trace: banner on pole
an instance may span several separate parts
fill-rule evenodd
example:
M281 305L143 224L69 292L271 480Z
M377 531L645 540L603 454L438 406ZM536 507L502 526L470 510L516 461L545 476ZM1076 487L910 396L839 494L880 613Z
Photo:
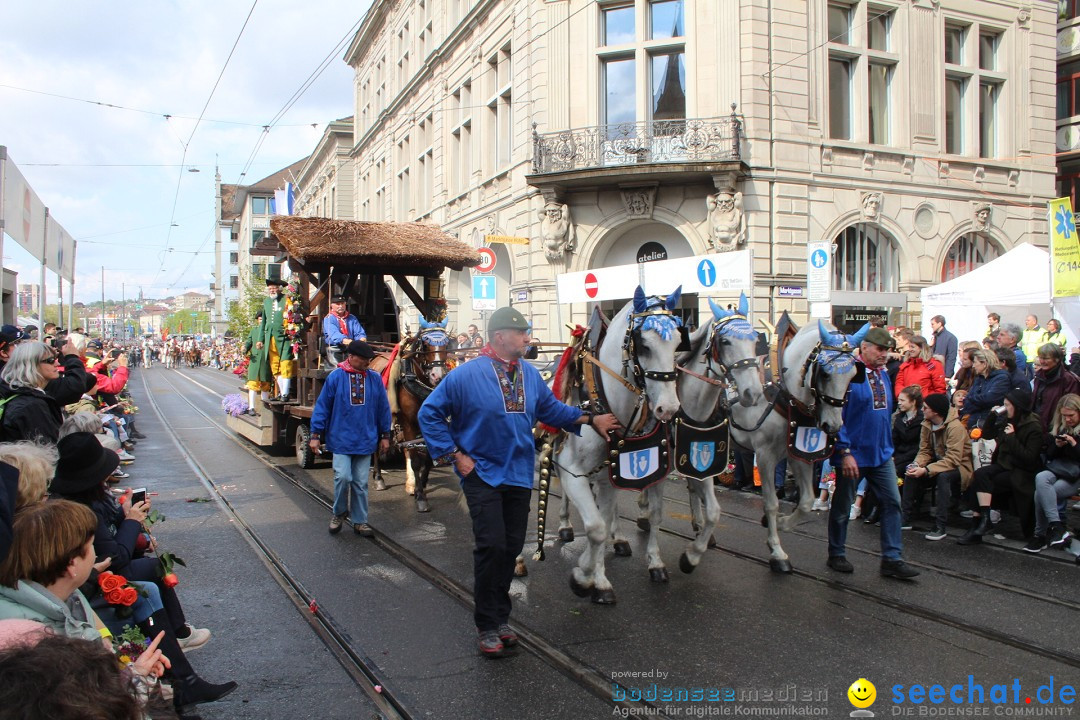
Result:
M1080 240L1077 235L1077 230L1070 197L1065 197L1053 200L1048 203L1051 241L1051 268L1052 298L1080 296Z
M74 282L74 273L75 243L74 238L50 215L48 227L48 238L45 257L46 267L67 281Z
M5 166L3 172L4 184L0 200L3 204L4 231L20 245L38 259L43 258L46 222L46 208L38 196L29 185L13 161L7 156L3 161Z

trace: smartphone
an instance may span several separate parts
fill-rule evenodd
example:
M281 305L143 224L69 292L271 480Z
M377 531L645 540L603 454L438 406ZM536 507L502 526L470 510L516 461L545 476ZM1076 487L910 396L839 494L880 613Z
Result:
M110 351L109 355L114 359L116 359L120 357L120 355L124 352L120 349L114 349Z
M132 491L131 500L131 504L134 505L146 501L147 497L147 493L146 488L137 488Z

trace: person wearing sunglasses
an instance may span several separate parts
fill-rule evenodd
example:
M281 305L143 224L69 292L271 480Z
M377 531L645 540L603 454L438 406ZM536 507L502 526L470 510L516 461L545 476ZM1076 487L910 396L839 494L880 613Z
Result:
M57 443L63 418L61 405L44 390L50 382L59 378L56 352L46 344L39 342L23 342L15 347L8 362L0 373L0 441L9 442L40 439L53 443Z

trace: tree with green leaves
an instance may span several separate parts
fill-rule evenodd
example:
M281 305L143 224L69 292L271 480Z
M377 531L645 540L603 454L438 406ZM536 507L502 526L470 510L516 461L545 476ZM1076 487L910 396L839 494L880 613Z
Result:
M246 339L255 324L255 315L262 307L266 294L263 288L241 279L240 298L231 302L227 310L228 330L235 338Z

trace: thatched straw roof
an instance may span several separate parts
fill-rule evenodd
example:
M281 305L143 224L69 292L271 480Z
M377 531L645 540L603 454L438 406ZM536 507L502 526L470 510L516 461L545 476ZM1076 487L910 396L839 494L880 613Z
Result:
M271 219L271 231L289 254L305 262L350 263L374 266L394 266L448 267L455 270L478 265L481 259L475 249L445 233L437 226L414 223L351 221L289 216L276 216Z

